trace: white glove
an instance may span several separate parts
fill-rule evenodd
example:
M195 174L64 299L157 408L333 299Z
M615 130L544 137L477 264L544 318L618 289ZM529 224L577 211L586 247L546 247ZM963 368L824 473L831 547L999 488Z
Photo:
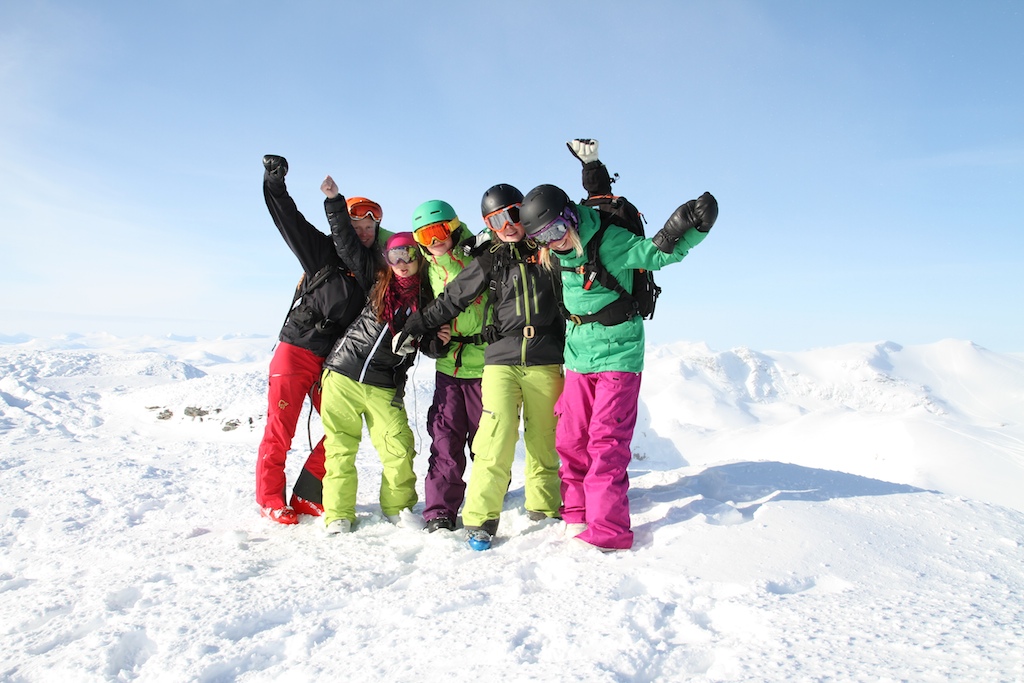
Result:
M570 151L584 164L590 163L598 160L598 141L591 139L575 139L566 143Z
M393 337L392 344L392 350L395 355L402 356L406 356L415 352L415 338L404 332L400 332Z
M483 232L465 239L459 245L465 255L476 257L483 253L485 246L491 243L490 229L485 229Z

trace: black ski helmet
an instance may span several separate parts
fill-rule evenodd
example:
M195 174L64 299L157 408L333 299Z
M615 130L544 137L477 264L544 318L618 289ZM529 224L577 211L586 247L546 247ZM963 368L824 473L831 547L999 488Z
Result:
M520 204L523 200L523 196L522 192L512 185L504 183L499 183L488 189L483 195L481 202L481 215L486 216L502 209L516 204Z
M520 211L520 222L525 232L529 235L537 232L545 225L561 215L567 206L572 206L572 202L566 193L555 185L543 184L532 189L523 199ZM574 209L572 213L575 218L576 213Z

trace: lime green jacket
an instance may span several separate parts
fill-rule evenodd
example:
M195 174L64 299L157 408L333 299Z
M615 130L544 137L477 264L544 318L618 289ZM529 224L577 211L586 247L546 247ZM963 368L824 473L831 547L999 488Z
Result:
M565 368L580 374L611 371L642 372L644 363L645 338L642 318L636 317L617 325L607 326L594 322L580 324L566 323ZM707 235L691 228L685 232L672 253L666 254L657 249L650 239L642 238L621 227L613 225L606 229L599 248L601 262L627 292L632 292L633 276L632 271L638 269L653 271L682 260L690 250L702 241ZM584 277L580 272L562 271L563 303L570 314L592 315L619 297L616 293L594 282L589 290L583 289ZM596 209L576 204L580 219L578 231L583 247L583 255L554 253L562 267L578 268L586 263L587 244L600 227L600 217Z
M484 305L487 295L486 290L451 322L453 338L444 356L436 360L436 370L450 376L465 379L476 379L482 376L486 344L480 336L483 325ZM448 252L439 256L432 255L424 248L420 248L425 258L430 285L435 298L473 259L457 248L460 240L470 236L464 224L453 233L453 241L456 246Z

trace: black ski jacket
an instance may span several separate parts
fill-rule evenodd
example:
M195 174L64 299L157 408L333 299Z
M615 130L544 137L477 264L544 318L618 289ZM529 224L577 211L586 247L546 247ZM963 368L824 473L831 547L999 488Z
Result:
M563 363L564 324L554 287L562 285L555 282L553 273L537 262L539 247L533 240L525 239L516 243L495 242L451 281L437 298L423 309L423 321L428 328L435 329L457 316L483 292L489 290L489 318L485 319L484 336L490 342L485 352L485 365L516 365L533 366Z
M362 287L337 254L332 238L318 230L304 218L289 195L284 181L269 178L265 173L263 187L266 204L275 224L286 243L298 259L304 272L279 335L279 340L306 349L320 357L326 357L339 337L358 315L366 300L368 289Z
M411 310L395 310L392 324L378 320L377 313L372 304L367 302L358 316L334 345L325 362L325 367L361 383L379 387L396 389L395 404L401 403L408 370L415 360L415 354L397 355L391 349L395 331L401 331ZM363 247L352 228L344 197L340 196L324 202L337 254L351 271L355 280L369 292L385 267L382 255L378 249ZM429 285L423 270L419 295L421 307L429 298Z

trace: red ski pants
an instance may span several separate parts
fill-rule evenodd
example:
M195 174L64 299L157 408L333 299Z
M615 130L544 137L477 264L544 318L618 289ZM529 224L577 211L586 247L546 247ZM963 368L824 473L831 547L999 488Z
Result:
M256 469L256 501L262 507L279 508L285 506L286 475L285 470L286 456L293 440L305 397L309 396L314 409L320 410L321 393L318 381L320 376L324 359L305 349L280 341L276 347L270 363L267 419L264 435L259 447ZM320 480L324 477L324 442L322 437L307 459L303 468Z

